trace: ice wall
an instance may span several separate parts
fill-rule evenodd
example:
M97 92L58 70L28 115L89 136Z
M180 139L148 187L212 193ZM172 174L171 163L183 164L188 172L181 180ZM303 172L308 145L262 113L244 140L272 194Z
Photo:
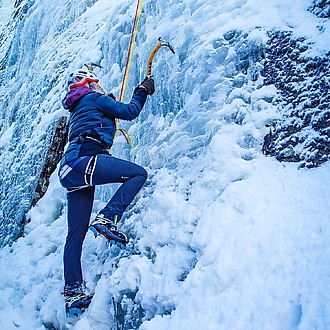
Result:
M99 1L56 2L18 1L13 3L2 1L3 11L1 61L1 165L2 208L1 217L1 245L7 244L19 235L26 221L25 214L29 210L36 186L50 141L60 117L65 114L60 102L64 94L66 76L70 70L90 60L98 62L105 68L98 72L105 89L118 94L120 86L135 7L134 3L113 2L109 4ZM233 87L232 80L241 87L250 80L258 81L263 38L265 31L259 28L253 28L254 37L249 41L249 31L233 30L222 27L228 24L225 18L233 10L239 11L241 5L234 7L220 3L219 5L181 2L176 5L149 1L145 5L129 80L127 96L145 75L147 57L160 36L174 43L177 55L162 50L155 59L154 70L157 91L137 123L132 129L138 143L146 147L132 153L142 164L157 168L165 166L175 167L180 158L201 152L200 148L209 142L215 130L219 128L214 110L222 106ZM167 130L160 126L155 131L154 126L164 124ZM174 132L170 125L179 123ZM153 143L152 154L146 151ZM168 21L173 21L173 26L169 29ZM163 143L169 144L168 150L164 149ZM260 87L260 81L252 89ZM158 137L160 129L163 133Z
M290 31L296 39L303 35L314 55L325 55L328 46L323 42L328 34L328 23L310 13L311 1L268 1L261 6L258 0L202 1L145 1L126 94L127 101L133 89L145 76L147 58L160 36L173 44L176 56L164 48L157 53L153 67L156 90L138 119L131 123L121 123L132 135L137 149L131 150L119 136L113 148L113 154L138 162L149 171L149 179L139 198L131 206L123 219L122 229L132 241L127 251L119 252L88 236L84 248L84 273L87 286L95 295L91 308L77 324L68 324L63 311L63 300L59 293L63 285L61 257L66 227L66 194L57 182L56 173L52 178L49 193L29 212L34 190L57 122L66 112L61 108L68 72L89 60L104 66L97 73L105 90L118 96L136 3L132 1L60 1L43 0L10 2L1 0L0 106L1 118L0 149L1 210L0 235L2 247L20 234L25 213L31 221L25 228L24 237L2 251L1 258L13 260L15 271L9 268L3 271L0 289L5 303L0 315L10 315L5 319L7 328L23 324L31 328L74 328L163 329L185 327L200 330L207 315L210 329L245 329L266 328L270 318L274 329L321 326L328 322L325 304L328 298L322 287L328 271L318 268L327 247L326 234L328 230L324 206L326 186L322 179L326 171L297 174L295 166L281 166L262 155L262 144L271 124L281 119L280 104L272 102L279 96L279 90L272 84L264 85L264 56L270 30ZM112 193L106 186L97 191L94 214ZM317 193L314 180L321 189L319 201L311 203L309 196ZM310 312L310 303L318 311ZM264 294L259 287L267 287Z

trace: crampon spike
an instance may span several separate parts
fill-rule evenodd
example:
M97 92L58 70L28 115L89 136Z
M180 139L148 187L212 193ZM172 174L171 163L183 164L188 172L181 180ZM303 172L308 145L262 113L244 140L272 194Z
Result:
M108 240L109 246L112 247L113 245L119 247L121 249L125 247L126 245L117 241L113 240Z

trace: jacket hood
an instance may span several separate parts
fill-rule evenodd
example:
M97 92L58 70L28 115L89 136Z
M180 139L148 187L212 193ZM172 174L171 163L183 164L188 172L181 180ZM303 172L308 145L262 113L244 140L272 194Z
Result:
M70 90L62 101L62 104L65 109L69 109L69 112L72 106L84 96L87 94L95 92L93 90L88 87L84 86L80 86Z

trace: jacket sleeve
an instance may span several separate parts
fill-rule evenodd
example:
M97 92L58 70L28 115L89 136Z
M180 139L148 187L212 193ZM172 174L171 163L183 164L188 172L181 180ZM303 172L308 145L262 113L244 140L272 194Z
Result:
M126 120L132 120L136 118L140 113L146 101L147 97L147 90L140 88L135 91L135 92L130 102L126 103L116 101L112 98L103 94L95 93L94 99L97 109L104 113L104 115L108 117L121 119Z

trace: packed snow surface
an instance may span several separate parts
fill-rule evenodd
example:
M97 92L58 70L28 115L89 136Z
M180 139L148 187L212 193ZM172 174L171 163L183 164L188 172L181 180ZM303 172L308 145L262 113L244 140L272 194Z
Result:
M235 65L243 50L237 46L244 39L245 50L258 50L266 41L270 29L290 30L297 36L303 36L311 43L310 54L321 55L328 51L328 23L319 19L307 10L313 1L303 0L270 0L262 3L256 0L164 1L145 0L126 95L128 101L133 88L144 78L147 58L160 36L171 43L176 51L176 56L164 48L157 53L152 67L157 91L149 99L140 117L131 123L122 123L132 135L137 148L131 150L119 136L112 150L114 155L132 160L146 168L149 174L148 181L124 217L120 228L131 239L128 248L121 250L115 246L110 247L101 237L95 238L89 231L83 249L83 271L87 289L95 294L89 309L79 318L67 318L64 308L62 256L66 233L66 194L54 172L48 192L28 214L30 221L26 226L24 236L0 251L0 329L73 329L125 329L162 330L193 329L223 330L234 329L305 330L330 328L330 244L329 183L330 163L311 170L297 170L298 165L282 163L261 154L261 144L269 129L265 126L278 117L278 110L271 102L277 92L275 86L263 86L259 63L250 63L249 71L243 74ZM40 136L54 119L66 114L60 102L65 93L67 74L87 61L98 62L104 67L97 72L104 90L119 93L136 1L70 1L30 0L30 7L20 23L20 35L16 37L20 51L15 62L8 63L13 84L6 93L13 96L6 109L8 113L15 108L19 118L29 115L26 121L11 121L8 114L2 118L4 123L0 138L1 159L9 159L16 152L8 146L22 125L30 125L30 137L20 143L25 144L19 157L27 159L38 150ZM0 0L0 29L4 31L14 9L11 1ZM113 187L98 187L92 217L113 194ZM224 38L229 32L237 37Z

